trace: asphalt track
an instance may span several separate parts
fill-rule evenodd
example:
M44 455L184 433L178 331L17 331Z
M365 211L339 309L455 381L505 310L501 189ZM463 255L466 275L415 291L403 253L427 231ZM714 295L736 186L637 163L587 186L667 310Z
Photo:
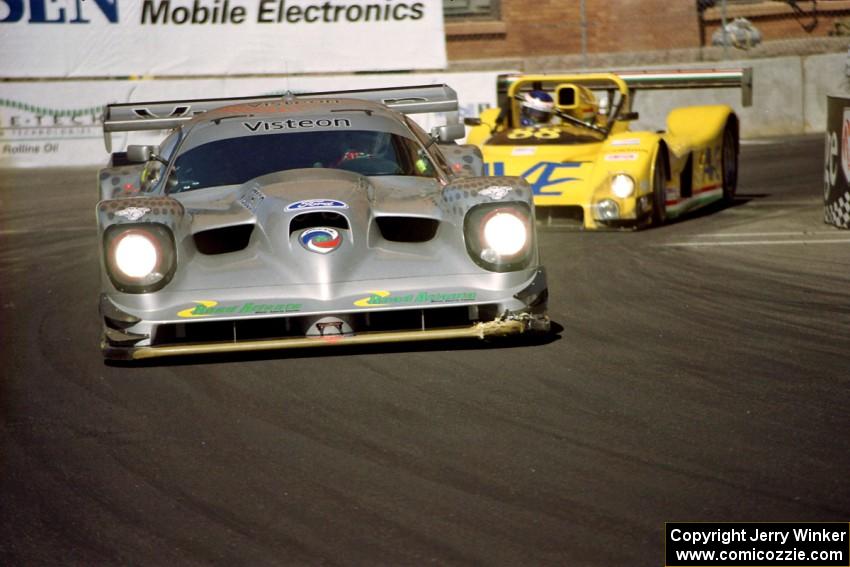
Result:
M589 234L550 229L541 233L542 253L550 275L552 317L562 329L553 340L531 345L491 346L469 343L196 358L132 368L105 365L99 356L94 170L3 172L0 184L0 297L2 376L0 383L0 563L7 565L219 564L224 565L418 565L422 564L555 565L661 565L664 521L849 521L850 505L850 233L822 224L823 137L816 136L744 146L737 203L645 232Z

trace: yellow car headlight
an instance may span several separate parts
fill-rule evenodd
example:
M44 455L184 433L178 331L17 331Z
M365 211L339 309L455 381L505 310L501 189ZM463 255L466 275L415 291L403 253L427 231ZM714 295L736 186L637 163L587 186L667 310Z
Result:
M627 198L634 194L635 186L635 182L633 178L626 174L615 174L611 180L611 190L614 195L622 199Z

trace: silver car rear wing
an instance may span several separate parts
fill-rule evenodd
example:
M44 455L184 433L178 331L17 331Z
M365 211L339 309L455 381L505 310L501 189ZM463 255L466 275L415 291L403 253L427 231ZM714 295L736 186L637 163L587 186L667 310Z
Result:
M235 97L208 99L107 104L103 119L104 140L107 151L111 151L111 133L119 132L172 129L200 114L221 107L236 104L266 103L279 101L288 96L304 99L328 98L332 97L362 99L383 104L394 110L407 114L428 113L445 113L448 124L459 124L457 93L450 87L444 84L385 88L305 93L290 93L252 97Z

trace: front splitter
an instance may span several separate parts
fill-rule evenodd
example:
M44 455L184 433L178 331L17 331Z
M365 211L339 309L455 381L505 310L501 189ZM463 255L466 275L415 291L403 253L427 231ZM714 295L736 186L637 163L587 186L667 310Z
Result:
M102 343L102 351L105 358L115 360L140 360L159 357L206 354L261 351L295 348L304 348L370 344L444 340L476 338L481 339L521 334L529 330L529 319L506 319L478 323L469 327L425 330L380 332L349 335L336 335L320 337L303 337L234 342L173 345L150 347L118 347Z

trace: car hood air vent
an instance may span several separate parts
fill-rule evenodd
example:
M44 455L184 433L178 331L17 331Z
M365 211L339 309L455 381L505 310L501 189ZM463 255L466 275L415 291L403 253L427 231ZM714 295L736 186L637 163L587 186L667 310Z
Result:
M254 228L254 224L242 224L201 231L193 235L194 242L198 252L207 255L215 255L236 252L245 249L248 245Z
M398 216L383 216L377 218L376 222L382 235L385 240L396 242L406 242L410 243L421 242L425 242L433 239L436 234L439 224L439 220L429 218Z
M290 225L289 234L308 228L319 227L327 227L348 230L349 226L348 220L341 214L330 211L323 211L319 212L305 213L296 216L291 220Z

